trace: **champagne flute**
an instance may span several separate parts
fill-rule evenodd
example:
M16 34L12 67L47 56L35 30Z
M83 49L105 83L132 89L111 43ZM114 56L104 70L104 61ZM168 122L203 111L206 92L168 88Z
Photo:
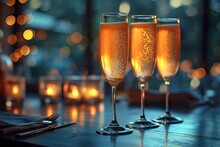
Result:
M137 79L138 81L138 85L141 91L141 107L140 116L135 122L131 122L127 123L127 127L132 128L141 129L154 128L159 127L159 124L157 123L152 122L146 119L144 111L145 95L145 90L147 90L148 82L149 79L152 75L154 71L156 58L156 24L157 20L155 15L132 15L131 17L130 30L130 55L133 73Z
M109 12L101 14L100 32L99 36L100 40L100 56L102 71L104 77L107 82L111 85L112 89L112 103L113 115L111 123L107 126L103 128L99 128L96 132L99 134L106 135L115 135L128 134L133 132L133 130L132 129L121 126L117 121L116 116L116 88L117 86L123 78L125 73L128 60L128 23L127 14L123 13L113 12Z
M179 67L180 53L180 24L180 19L178 18L159 18L157 24L157 57L156 62L157 60L157 67L160 74L167 88L166 94L165 111L164 115L156 119L153 119L154 122L156 122L164 124L169 124L180 123L184 121L180 118L171 115L169 105L169 99L170 89L169 87L170 83L177 72Z

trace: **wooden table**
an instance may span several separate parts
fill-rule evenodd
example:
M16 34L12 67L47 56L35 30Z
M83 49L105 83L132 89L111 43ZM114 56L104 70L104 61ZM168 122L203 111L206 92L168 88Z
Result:
M110 123L112 116L111 100L108 96L102 103L94 104L68 105L62 102L55 104L51 104L42 106L39 100L38 96L32 96L27 97L22 108L16 108L8 110L15 114L34 115L42 115L47 116L53 113L60 113L62 114L59 121L68 120L77 121L76 125L67 127L27 138L18 140L13 138L13 135L3 136L0 139L1 143L25 145L38 146L54 146L52 147L60 146L77 146L104 147L112 146L122 147L126 146L133 147L141 146L140 147L150 146L157 147L163 146L167 147L172 146L179 146L194 147L207 146L220 147L220 108L219 103L216 107L205 105L193 109L185 108L181 108L178 110L171 109L172 114L183 118L184 122L180 124L166 125L161 125L157 128L145 130L134 130L132 134L117 136L105 136L96 134L96 128L103 127ZM117 117L118 121L121 125L125 125L127 122L136 120L138 118L140 109L139 107L129 107L127 99L122 100L117 102ZM145 111L148 120L163 114L165 108L157 107L150 107L150 103L148 107L147 105Z

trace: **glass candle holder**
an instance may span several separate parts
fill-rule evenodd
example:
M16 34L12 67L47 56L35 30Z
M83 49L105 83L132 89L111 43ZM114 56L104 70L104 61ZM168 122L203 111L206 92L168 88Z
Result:
M39 80L39 92L41 99L42 103L55 103L59 101L61 97L62 78L59 76L41 76Z
M82 102L81 85L82 81L82 77L80 76L69 76L65 78L63 88L63 94L66 102L69 103L78 103Z
M17 76L13 76L11 75L6 77L6 106L9 107L14 106L18 106L22 104L23 99L24 99L26 94L25 93L25 87L26 89L25 82L25 78L23 77Z
M90 103L97 102L103 100L104 96L104 92L103 88L104 84L101 79L101 76L86 76L88 77L83 77L83 79L81 85L81 92L83 97L83 101L86 102Z

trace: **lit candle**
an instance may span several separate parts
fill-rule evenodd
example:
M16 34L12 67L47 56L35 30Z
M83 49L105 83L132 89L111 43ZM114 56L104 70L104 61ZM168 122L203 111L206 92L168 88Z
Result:
M7 79L6 88L7 91L6 96L6 106L9 106L10 107L14 105L19 105L22 101L25 96L25 79L22 77L13 76L9 76L5 79Z
M83 98L85 101L90 103L91 102L95 102L100 100L103 99L103 94L101 81L99 76L88 76L82 83L82 92Z
M13 85L12 92L14 95L18 95L19 90L18 85Z
M52 98L55 94L56 96L56 86L51 84L48 84L46 87L45 91L45 95L48 96L52 96Z
M44 77L44 76L40 78L39 87L40 85L39 89L40 95L44 103L49 103L58 101L60 97L61 91L61 78L57 77L58 78L54 77Z
M77 86L73 85L72 86L71 84L70 89L67 93L67 97L71 99L79 99L81 96L79 90L79 88Z
M83 97L86 99L98 99L99 97L99 92L97 88L93 87L83 87L82 89Z
M80 102L82 97L80 89L81 79L81 77L79 76L68 76L70 77L66 77L63 88L64 96L67 102Z

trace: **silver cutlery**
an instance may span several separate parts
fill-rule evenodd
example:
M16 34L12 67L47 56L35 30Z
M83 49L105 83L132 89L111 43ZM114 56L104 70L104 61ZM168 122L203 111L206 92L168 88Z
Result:
M27 123L18 124L17 126L23 126L37 124L45 124L45 125L49 124L54 123L54 121L61 115L59 114L53 114L45 118L39 119L35 121Z
M61 115L57 114L54 114L50 116L49 117L40 119L29 123L25 123L17 125L16 125L9 127L1 129L0 130L0 135L8 134L10 133L22 131L32 129L41 128L53 123L56 122L57 118Z
M70 123L59 124L55 123L51 124L46 127L40 128L33 130L17 134L15 136L16 139L19 139L31 136L45 132L51 131L54 130L68 126L76 124L75 122L68 122Z

